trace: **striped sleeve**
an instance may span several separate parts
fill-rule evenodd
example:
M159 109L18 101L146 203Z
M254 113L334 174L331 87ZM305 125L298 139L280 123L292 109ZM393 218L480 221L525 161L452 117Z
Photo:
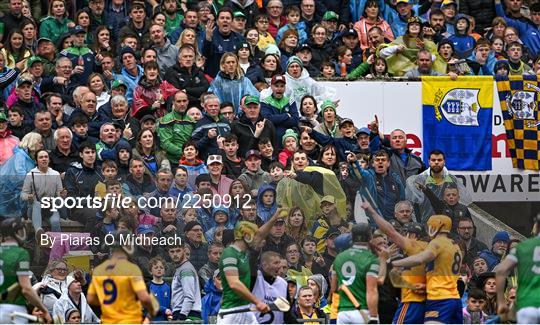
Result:
M370 262L368 270L366 276L371 276L378 277L379 269L379 260L377 257L373 256L372 260Z
M232 270L238 270L237 263L238 265L238 259L235 257L225 257L223 260L223 271Z

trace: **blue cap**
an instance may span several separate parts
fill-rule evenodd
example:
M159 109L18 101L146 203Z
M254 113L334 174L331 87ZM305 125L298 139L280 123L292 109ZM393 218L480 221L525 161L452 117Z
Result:
M356 135L358 135L364 133L368 135L370 135L371 131L366 127L362 127L357 130Z
M72 35L75 35L81 33L86 33L86 31L82 26L78 25L76 26L75 27L70 30L72 31L70 31Z
M508 244L510 241L510 237L507 231L498 231L494 236L492 240L492 245L497 242L500 241L504 242Z

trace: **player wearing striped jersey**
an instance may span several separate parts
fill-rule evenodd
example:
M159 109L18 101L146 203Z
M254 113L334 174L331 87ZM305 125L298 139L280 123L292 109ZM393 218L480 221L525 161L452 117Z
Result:
M352 227L351 233L353 245L354 246L337 255L333 264L332 286L335 288L340 288L337 324L354 324L379 323L378 312L378 286L379 259L368 249L368 243L371 238L371 231L368 224L357 224Z
M1 236L0 253L0 323L4 324L9 323L19 324L22 323L28 323L26 319L18 317L12 317L12 312L18 312L22 314L27 314L26 301L40 309L44 314L44 318L48 323L52 322L50 314L32 287L30 280L30 258L28 252L23 248L18 245L26 239L26 233L22 223L17 219L13 218L3 219L0 225Z
M159 308L159 304L152 295L148 293L140 268L136 265L128 261L128 256L132 254L134 250L133 245L121 245L120 236L129 236L128 233L120 232L115 235L114 243L110 246L111 254L110 258L95 268L92 275L92 280L88 291L87 298L88 303L92 305L99 305L101 308L101 323L112 323L137 324L143 322L143 316L142 307L146 308L150 316L154 316L157 312Z
M250 304L254 304L257 310L262 313L269 312L270 310L269 306L250 292L251 276L249 257L247 251L253 244L256 234L259 229L256 225L250 222L242 221L236 224L234 231L234 243L227 247L223 252L219 262L219 268L223 289L222 302L217 322L219 324L257 324L257 318L253 312L246 312L221 315L221 313L242 309L249 306Z
M424 323L425 302L426 298L425 289L426 285L425 268L425 264L421 264L413 267L402 272L401 276L407 283L414 284L416 290L405 288L401 288L401 299L397 310L393 320L394 324L419 324ZM368 202L364 202L362 206L373 218L380 230L384 232L392 242L402 249L407 256L411 256L420 253L426 249L429 244L421 240L423 229L421 224L410 222L404 225L405 236L400 234L390 223L380 216L377 212Z
M508 306L504 296L506 278L512 269L517 266L517 279L518 283L516 297L516 311L517 323L526 324L536 324L540 323L540 294L539 296L540 285L540 215L536 217L535 228L536 236L518 244L496 268L496 277L497 299L498 313L503 318L508 311Z
M424 319L425 323L442 323L463 324L462 306L457 286L459 277L462 258L462 252L458 245L448 236L451 229L452 221L448 216L442 215L433 215L427 220L428 235L432 238L426 249L422 252L397 261L392 262L393 266L398 267L412 267L426 263L426 283L427 299L425 309Z

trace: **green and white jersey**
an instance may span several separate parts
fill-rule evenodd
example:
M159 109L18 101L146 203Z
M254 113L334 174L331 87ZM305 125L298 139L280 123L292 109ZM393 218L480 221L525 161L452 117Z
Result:
M372 276L377 277L379 270L379 261L377 257L369 251L368 247L362 246L355 246L337 255L333 264L334 270L337 276L338 288L343 284L347 286L360 304L362 309L367 309L366 294L366 276ZM346 311L355 309L354 305L343 291L339 291L339 304L338 311Z
M507 258L509 258L517 262L517 272L518 286L517 290L516 303L518 310L523 308L530 307L540 308L540 297L538 294L538 290L540 287L540 236L529 239L519 244L511 250Z
M25 249L20 247L16 243L0 244L0 303L6 303L20 305L24 306L26 302L23 295L19 294L14 297L10 294L8 294L8 289L13 285L18 284L18 275L31 275L30 270L30 259L29 254Z
M224 250L219 263L220 276L221 278L223 289L221 309L225 309L248 305L250 302L240 297L237 293L232 290L227 282L225 274L226 270L237 270L239 279L249 290L251 281L251 277L248 252L241 252L233 245L232 245L224 249Z

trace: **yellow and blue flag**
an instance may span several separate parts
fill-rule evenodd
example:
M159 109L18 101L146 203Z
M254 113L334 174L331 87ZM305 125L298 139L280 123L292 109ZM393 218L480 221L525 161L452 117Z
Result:
M422 77L423 132L424 152L424 160L427 166L429 162L429 153L436 148L445 153L447 168L453 170L492 170L491 154L492 150L492 124L493 80L492 76L476 76L474 77L459 77L455 82L448 77Z
M540 78L536 75L513 75L509 78L497 78L497 85L499 98L505 126L508 146L512 159L513 167L516 168L539 171L540 131L540 118L539 113L540 95Z

